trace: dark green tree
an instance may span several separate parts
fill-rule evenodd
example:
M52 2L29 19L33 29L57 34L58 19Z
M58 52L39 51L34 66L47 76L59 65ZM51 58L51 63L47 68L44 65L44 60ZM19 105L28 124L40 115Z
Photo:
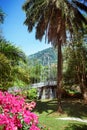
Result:
M83 23L87 24L87 21L83 14L81 10L82 10L87 13L87 7L85 3L85 1L81 2L77 0L26 0L23 6L23 10L25 11L26 15L26 19L24 23L28 26L28 29L30 33L33 29L35 26L36 32L36 39L42 40L42 38L45 34L45 38L48 39L48 43L50 43L58 49L58 64L57 71L58 69L57 78L57 89L58 107L58 111L61 112L62 112L61 103L61 98L62 80L62 53L61 49L62 45L66 43L66 39L68 36L68 39L72 40L73 36L73 34L77 34L75 35L77 36L79 30L83 29Z

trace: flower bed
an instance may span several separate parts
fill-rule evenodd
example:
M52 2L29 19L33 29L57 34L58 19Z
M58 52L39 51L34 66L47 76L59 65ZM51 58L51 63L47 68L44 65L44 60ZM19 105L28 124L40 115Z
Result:
M32 112L31 112L35 106L36 104L35 102L27 103L26 103L24 98L19 96L15 96L7 92L4 92L0 91L0 125L2 128L2 130L40 130L40 128L38 126L38 116Z

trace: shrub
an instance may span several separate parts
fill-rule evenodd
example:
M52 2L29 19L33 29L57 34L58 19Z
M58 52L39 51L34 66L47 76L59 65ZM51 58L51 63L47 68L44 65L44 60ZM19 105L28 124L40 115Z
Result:
M36 104L35 102L27 103L26 103L24 98L19 96L15 96L11 94L10 94L7 92L1 92L0 90L0 127L1 125L2 129L7 130L40 130L40 128L38 126L38 116L32 112L31 112L33 108L34 108Z
M31 88L33 89L28 90L27 94L27 98L31 100L33 99L37 99L37 89L35 88Z

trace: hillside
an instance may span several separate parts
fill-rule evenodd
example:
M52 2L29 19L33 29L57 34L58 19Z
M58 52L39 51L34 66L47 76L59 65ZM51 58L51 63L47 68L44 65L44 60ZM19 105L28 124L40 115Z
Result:
M29 56L29 60L32 64L36 61L37 61L41 64L44 65L44 66L49 64L56 63L57 59L57 54L56 50L52 47L48 48L44 50L38 52Z

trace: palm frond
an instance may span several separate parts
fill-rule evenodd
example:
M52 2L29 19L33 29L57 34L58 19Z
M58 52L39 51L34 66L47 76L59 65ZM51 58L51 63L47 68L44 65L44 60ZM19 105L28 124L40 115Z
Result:
M23 8L26 14L26 18L25 23L28 27L29 32L31 32L35 26L36 30L36 39L42 40L42 39L45 34L45 38L48 39L48 43L51 42L52 44L56 44L57 42L57 40L61 40L63 44L66 40L66 35L67 29L72 37L73 32L74 33L79 31L78 30L83 28L83 23L87 24L87 21L83 14L81 10L85 11L86 13L87 9L87 6L83 3L81 3L76 0L77 1L73 0L27 0L24 5Z
M7 42L7 41L3 39L3 40L0 41L0 52L5 55L8 59L14 60L15 62L19 62L19 60L21 60L25 62L26 62L26 57L24 53L23 53L21 49L20 49L14 45L13 45L9 42Z
M78 2L77 0L73 0L73 3L81 10L86 12L87 14L87 5L83 3Z
M33 28L37 23L37 22L40 18L43 12L43 8L47 7L46 6L46 0L44 3L44 0L40 0L34 1L36 0L31 1L33 0L29 0L23 5L23 9L26 13L26 19L24 23L25 24L29 27L28 28L29 32L31 32Z

